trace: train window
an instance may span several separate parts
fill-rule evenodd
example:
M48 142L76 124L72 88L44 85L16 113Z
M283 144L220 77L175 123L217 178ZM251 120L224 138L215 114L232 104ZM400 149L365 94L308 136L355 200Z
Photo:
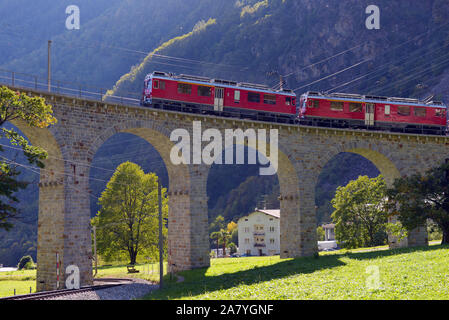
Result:
M198 86L198 96L209 97L211 96L211 87L203 86Z
M319 100L310 100L309 106L307 107L312 108L319 108Z
M343 102L337 101L331 101L331 104L330 109L336 111L343 111Z
M390 114L390 105L385 105L384 108L384 114L387 116L391 115Z
M189 84L182 83L178 83L178 93L181 94L191 94L192 86Z
M153 88L155 89L159 89L159 80L154 80L153 83Z
M288 106L292 105L292 98L288 97L286 97L285 104Z
M256 103L260 102L260 94L255 92L248 92L248 102L258 102Z
M414 115L417 117L426 117L426 108L419 107L415 107L414 110Z
M398 106L397 113L398 115L405 116L409 116L410 114L410 107L406 106Z
M160 80L159 83L159 87L161 90L165 90L165 81Z
M349 103L349 111L352 112L361 112L363 111L362 104L360 103Z
M235 103L239 103L240 101L240 92L239 90L235 90L234 93L234 99Z
M276 95L270 94L264 94L264 103L267 104L275 105L276 103Z
M444 109L435 109L435 115L436 117L440 117L444 118L445 116L445 114Z

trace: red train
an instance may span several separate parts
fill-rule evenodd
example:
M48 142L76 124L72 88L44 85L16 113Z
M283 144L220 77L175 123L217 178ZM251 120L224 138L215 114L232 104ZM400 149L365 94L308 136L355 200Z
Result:
M302 95L297 107L296 95L292 90L284 89L275 91L264 85L245 83L187 75L175 75L162 72L154 72L146 76L141 102L142 105L165 109L241 118L249 118L258 120L288 123L298 123L302 125L364 129L429 134L445 135L447 131L447 106L441 102L431 101L420 101L416 99L370 96L338 93L328 94L317 92L308 92Z
M296 95L290 90L275 91L264 85L245 83L187 75L174 75L161 72L155 72L145 77L144 88L141 103L152 107L191 112L195 113L218 114L225 116L256 119L264 121L287 122L294 122L296 117Z

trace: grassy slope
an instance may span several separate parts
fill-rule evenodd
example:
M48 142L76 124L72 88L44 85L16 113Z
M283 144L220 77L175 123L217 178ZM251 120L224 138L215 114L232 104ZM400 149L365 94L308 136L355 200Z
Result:
M323 299L448 299L447 290L449 286L449 247L438 245L425 248L390 250L371 252L338 253L321 255L319 259L313 258L286 259L282 260L277 257L256 257L212 260L211 268L184 272L180 274L186 279L183 283L168 282L165 290L148 295L146 299L221 299ZM377 290L368 290L366 284L367 278L371 275L365 272L368 266L379 266L381 287Z
M357 250L320 253L319 259L314 258L282 259L278 256L241 258L213 259L210 268L186 271L179 274L185 279L183 283L176 283L177 279L170 280L165 271L165 289L147 296L146 299L214 299L219 300L242 299L415 299L448 299L447 289L449 285L449 246L432 245L425 248L409 248L394 250L386 250L386 247L369 248L378 251L364 252L367 248ZM0 274L0 297L12 295L15 287L17 295L28 293L30 286L35 291L36 270L26 271L5 272ZM158 266L154 265L152 274L147 273L152 269L149 265L136 266L140 273L128 275L125 266L100 267L97 277L136 277L156 281L158 277ZM380 288L376 290L368 290L366 284L370 274L366 272L368 266L379 266L380 278Z

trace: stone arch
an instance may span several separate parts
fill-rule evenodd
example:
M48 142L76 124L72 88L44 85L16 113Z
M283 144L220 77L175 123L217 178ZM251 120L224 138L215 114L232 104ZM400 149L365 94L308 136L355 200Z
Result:
M304 245L303 241L305 238L304 234L305 230L301 225L301 215L299 202L300 196L300 188L298 172L294 164L293 156L288 153L290 149L287 145L283 146L282 138L279 134L278 149L278 162L276 174L278 178L280 189L280 213L280 252L281 258L286 258L295 255L303 254ZM265 150L259 148L258 144L255 150L261 153L266 159L272 150L267 140ZM206 175L205 184L207 182L211 166L206 166ZM215 158L221 157L224 150L232 146L224 145L220 153ZM248 144L248 140L244 139L243 146L251 148ZM233 146L241 144L233 140ZM299 231L299 238L293 235ZM267 138L269 133L267 131Z
M171 270L176 271L198 267L209 266L209 254L204 245L204 237L207 237L207 212L204 220L201 210L204 200L198 198L195 191L196 185L191 181L196 179L199 172L195 166L183 164L175 165L170 161L170 153L175 143L170 140L171 129L166 126L151 120L149 121L131 121L122 123L107 129L94 140L88 151L90 162L100 146L116 133L129 133L137 136L145 140L155 148L161 157L167 169L169 181L169 187L168 194L169 198L168 239L168 262ZM199 227L202 232L195 232Z
M357 140L347 143L339 144L331 148L321 158L319 168L315 177L314 186L316 186L321 169L334 157L338 154L346 152L359 155L370 161L379 171L383 176L388 187L392 187L394 180L403 176L407 175L414 169L425 168L423 161L420 157L414 157L414 166L409 166L410 160L405 158L403 154L397 152L394 145L382 140L374 142L366 140L362 141ZM426 237L425 232L425 228L419 228L410 232L408 239L404 239L399 243L396 237L389 234L388 241L391 248L412 245L416 243L423 243ZM396 221L395 217L390 219L392 222Z
M40 170L38 222L37 261L37 268L36 287L37 291L51 290L56 288L56 254L58 254L61 262L64 258L64 237L65 215L65 205L64 174L65 170L64 163L64 158L61 149L61 144L57 141L56 137L52 132L51 128L39 128L31 127L21 121L12 121L12 124L18 128L29 140L33 146L39 146L46 150L48 154L48 158L44 160L45 168Z

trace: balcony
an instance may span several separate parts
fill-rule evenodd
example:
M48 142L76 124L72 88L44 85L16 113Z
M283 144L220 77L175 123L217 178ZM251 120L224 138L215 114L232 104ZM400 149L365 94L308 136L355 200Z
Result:
M263 243L256 243L255 242L254 247L265 247L267 246Z
M263 231L254 231L253 234L255 236L264 236L265 234L265 232Z

